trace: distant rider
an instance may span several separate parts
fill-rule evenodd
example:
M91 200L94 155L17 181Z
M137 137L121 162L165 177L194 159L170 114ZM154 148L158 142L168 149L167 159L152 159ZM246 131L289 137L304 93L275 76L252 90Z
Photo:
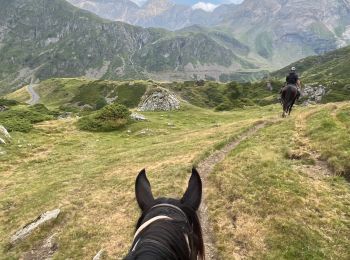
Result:
M297 88L297 101L300 97L301 93L301 83L298 74L296 72L296 68L294 67L292 67L290 72L288 76L286 78L286 84L289 85L295 85Z

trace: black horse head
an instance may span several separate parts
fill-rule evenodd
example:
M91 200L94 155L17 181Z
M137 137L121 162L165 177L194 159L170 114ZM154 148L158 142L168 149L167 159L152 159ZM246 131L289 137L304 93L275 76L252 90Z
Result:
M147 178L145 170L142 170L137 177L135 187L137 203L143 212L137 224L133 243L130 251L125 260L183 260L204 259L204 245L200 223L196 212L200 206L202 194L202 183L199 174L194 168L186 191L180 200L175 199L163 198L154 199L151 189L151 186Z

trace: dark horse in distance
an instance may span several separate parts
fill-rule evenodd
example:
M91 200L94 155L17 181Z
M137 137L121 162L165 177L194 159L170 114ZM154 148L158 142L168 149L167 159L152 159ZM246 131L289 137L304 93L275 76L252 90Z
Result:
M291 113L293 107L298 95L298 90L296 86L292 84L289 84L284 87L283 88L281 92L281 101L283 108L283 112L282 117L285 117Z
M128 260L191 260L204 259L204 245L200 223L196 212L200 206L202 194L202 184L201 179L196 169L193 169L191 177L186 191L180 200L168 198L162 198L154 199L151 189L151 186L147 178L145 170L141 171L136 180L135 189L137 202L143 213L137 223L133 242L129 254L123 259Z

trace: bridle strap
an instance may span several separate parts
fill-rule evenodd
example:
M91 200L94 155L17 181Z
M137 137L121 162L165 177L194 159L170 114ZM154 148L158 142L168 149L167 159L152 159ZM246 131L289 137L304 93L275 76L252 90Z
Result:
M140 241L141 240L137 240L135 243L136 238L140 235L140 233L153 223L160 220L166 220L171 221L175 219L162 215L161 216L157 216L150 219L144 223L139 227L135 233L133 240L134 245L131 251L135 251L136 248ZM164 203L162 204L158 204L149 209L150 212L153 209L162 207L166 207L174 209L179 212L183 216L186 221L187 224L188 222L188 218L187 216L182 209L176 206L171 204ZM189 238L187 234L184 234L185 238L189 251L190 253L191 251L191 250ZM151 242L150 240L147 241ZM156 243L159 244L159 242Z
M186 221L187 222L188 222L188 218L187 216L182 209L176 206L171 204L164 203L162 204L158 204L154 206L149 210L151 210L155 208L164 207L172 208L176 210L181 213L181 214L184 218Z
M134 241L138 235L146 228L153 223L159 220L171 220L173 219L167 216L158 216L153 218L152 218L141 225L136 232L134 236Z

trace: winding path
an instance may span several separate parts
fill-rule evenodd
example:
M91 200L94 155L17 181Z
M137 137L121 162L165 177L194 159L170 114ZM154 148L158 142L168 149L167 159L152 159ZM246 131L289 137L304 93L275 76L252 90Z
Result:
M26 88L26 89L30 95L31 96L30 100L29 100L26 102L30 105L34 105L38 103L39 103L40 97L38 93L34 90L35 85L33 84L29 84Z
M236 148L239 144L255 134L261 129L265 127L269 122L265 121L257 124L238 136L236 140L228 144L222 149L215 152L211 155L199 163L198 170L202 176L202 180L204 188L205 189L207 181L208 175L213 172L216 165L225 159L226 155ZM214 242L213 235L213 230L208 217L208 211L205 199L203 197L202 201L201 206L199 210L202 227L205 247L205 259L210 260L214 260L218 259L217 255L217 250Z

